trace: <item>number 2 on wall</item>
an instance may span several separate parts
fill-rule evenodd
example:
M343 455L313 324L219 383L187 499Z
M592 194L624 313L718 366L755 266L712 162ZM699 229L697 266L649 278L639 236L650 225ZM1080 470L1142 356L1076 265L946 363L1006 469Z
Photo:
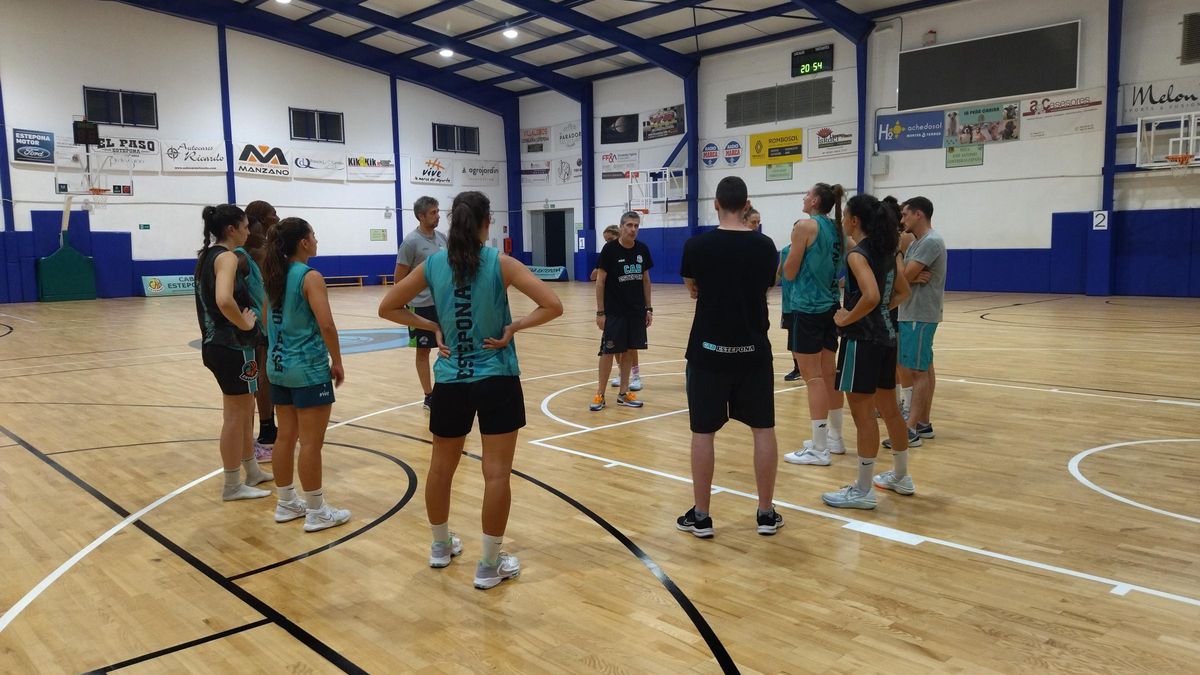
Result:
M1109 217L1110 215L1108 211L1094 211L1092 214L1092 230L1109 230Z

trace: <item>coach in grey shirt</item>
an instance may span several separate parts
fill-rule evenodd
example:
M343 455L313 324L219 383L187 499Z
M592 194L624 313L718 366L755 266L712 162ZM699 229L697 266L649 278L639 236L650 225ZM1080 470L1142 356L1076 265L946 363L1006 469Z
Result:
M440 221L439 204L433 197L423 196L414 203L413 210L419 226L403 240L398 250L395 277L397 283L418 265L438 251L447 248L447 237L436 229ZM434 333L417 329L411 331L416 343L415 367L424 393L424 408L428 411L433 386L430 365L430 351L437 347L436 337ZM437 316L430 290L426 288L412 300L414 312L421 317L437 322Z
M921 445L921 439L934 439L934 432L930 421L932 401L936 384L933 359L933 342L937 326L943 319L944 294L947 269L947 252L944 240L932 227L933 203L925 197L913 197L902 204L901 219L906 230L914 235L915 240L906 251L904 272L911 285L912 295L899 307L899 365L912 372L913 382L912 402L908 420L910 445Z

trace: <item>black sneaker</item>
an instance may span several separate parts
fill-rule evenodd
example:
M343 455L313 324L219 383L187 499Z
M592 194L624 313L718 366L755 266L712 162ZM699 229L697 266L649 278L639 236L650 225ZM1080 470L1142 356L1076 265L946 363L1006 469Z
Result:
M427 412L431 410L431 406L432 394L424 395L423 404L423 410Z
M758 534L766 536L774 535L785 524L782 517L773 508L770 512L757 515L757 530Z
M936 437L931 423L923 423L925 424L918 423L913 428L921 439L932 439Z
M922 439L921 435L911 428L907 428L908 443L908 447L911 448L921 447L922 443ZM892 443L890 439L883 439L882 446L886 449L892 449ZM932 428L930 428L930 432L932 433Z
M713 525L711 516L706 517L702 520L697 520L694 507L677 519L677 529L687 532L691 532L695 536L699 538L712 538L714 534Z
M269 425L261 424L257 441L261 445L273 446L277 438L277 428L273 423Z
M794 370L783 377L784 381L793 382L801 379L801 372L797 369L792 369Z

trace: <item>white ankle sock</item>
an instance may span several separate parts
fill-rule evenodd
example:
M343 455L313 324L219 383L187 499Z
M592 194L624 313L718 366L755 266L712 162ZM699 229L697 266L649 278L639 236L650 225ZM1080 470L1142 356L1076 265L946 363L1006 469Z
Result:
M905 477L908 472L908 468L907 464L908 460L908 450L900 452L893 452L894 468L895 477L898 479Z
M844 420L843 411L841 408L835 410L831 410L828 417L829 427L828 437L831 439L842 439L843 418Z
M278 501L282 503L285 502L293 502L297 500L296 490L293 484L285 487L277 487L277 493Z
M431 524L431 529L434 543L439 543L450 542L450 537L448 527L448 522L437 525Z
M227 488L232 488L242 484L241 473L240 469L235 469L231 471L227 470L223 471L224 481L224 486Z
M499 555L503 542L503 536L491 536L484 534L482 536L482 561L487 566L496 566L499 562Z
M318 489L311 492L304 492L304 498L307 509L314 510L321 509L325 504L323 492L323 489Z
M828 440L828 419L813 420L811 424L812 425L813 445L814 449L819 452L823 452L827 450Z
M856 485L857 489L861 492L868 492L873 489L872 485L873 471L875 462L875 458L860 458L859 459L858 477Z

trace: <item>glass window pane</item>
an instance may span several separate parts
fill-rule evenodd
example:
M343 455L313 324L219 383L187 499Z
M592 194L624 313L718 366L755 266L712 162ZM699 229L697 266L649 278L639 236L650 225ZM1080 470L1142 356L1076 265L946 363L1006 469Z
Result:
M295 109L291 109L292 127L292 138L297 139L316 140L315 117L315 112Z
M123 124L152 127L157 127L155 104L155 98L153 94L126 93L121 93L123 117Z
M438 124L434 123L434 151L456 151L456 146L455 129L453 125Z
M458 152L479 153L479 132L478 128L470 127L457 127L458 131Z
M100 89L85 89L85 115L89 121L100 123L111 123L120 124L120 107L119 92Z
M338 113L330 113L322 112L318 114L320 137L321 140L333 142L344 142L343 134L342 115Z

